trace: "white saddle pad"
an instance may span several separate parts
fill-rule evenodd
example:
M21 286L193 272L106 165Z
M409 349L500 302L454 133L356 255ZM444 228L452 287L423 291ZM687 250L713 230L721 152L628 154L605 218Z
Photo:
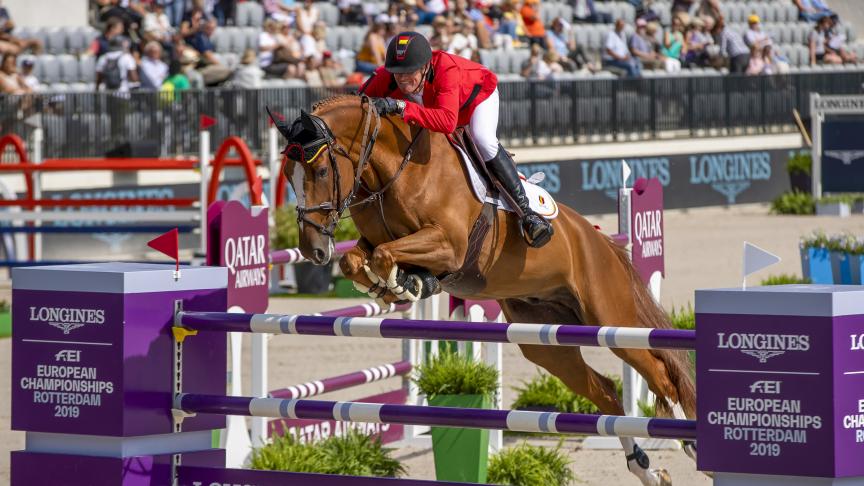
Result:
M551 195L544 189L536 184L544 179L544 173L537 173L526 179L520 172L520 178L529 200L531 209L541 216L550 220L556 218L558 214L558 207ZM477 200L481 202L493 202L499 210L514 212L507 199L486 198L487 188L485 180L478 172L466 153L459 147L454 145L461 158L463 165L468 170L472 190Z

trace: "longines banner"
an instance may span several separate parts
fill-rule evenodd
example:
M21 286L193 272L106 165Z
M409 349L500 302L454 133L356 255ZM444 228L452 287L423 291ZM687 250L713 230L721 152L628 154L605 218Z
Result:
M663 186L665 207L669 209L762 202L768 202L789 189L789 179L786 170L787 160L797 151L783 150L762 150L760 151L728 152L628 158L627 163L634 169L627 186L632 187L633 181L640 177L657 178ZM546 179L541 183L558 201L586 214L612 213L617 211L617 193L621 185L621 159L591 159L519 164L519 170L527 176L535 172L546 173Z
M822 173L822 192L861 192L864 188L864 141L861 136L864 132L864 121L859 117L831 117L822 124L822 155L821 159Z

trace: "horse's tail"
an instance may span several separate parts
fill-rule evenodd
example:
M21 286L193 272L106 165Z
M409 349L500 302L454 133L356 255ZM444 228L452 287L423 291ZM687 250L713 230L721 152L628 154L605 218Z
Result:
M609 238L608 241L619 260L628 273L629 280L636 310L636 326L664 329L674 328L668 315L655 300L633 265L627 251ZM695 418L696 404L696 390L693 365L686 351L665 350L651 349L650 353L663 362L677 391L678 400L688 417ZM672 404L669 399L674 397L657 397L656 408L658 416L672 417Z

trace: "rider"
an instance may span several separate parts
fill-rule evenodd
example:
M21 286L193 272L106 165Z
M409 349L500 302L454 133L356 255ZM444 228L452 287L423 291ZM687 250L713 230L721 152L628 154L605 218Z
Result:
M553 233L551 224L532 210L516 169L515 163L498 141L497 132L499 101L496 76L484 66L455 55L440 51L433 52L427 39L417 32L402 32L393 38L388 46L384 66L378 68L361 88L359 93L376 98L372 101L381 115L400 115L407 123L450 135L457 127L466 125L472 139L491 174L498 179L524 214L521 222L524 236L531 246L539 247L548 242Z

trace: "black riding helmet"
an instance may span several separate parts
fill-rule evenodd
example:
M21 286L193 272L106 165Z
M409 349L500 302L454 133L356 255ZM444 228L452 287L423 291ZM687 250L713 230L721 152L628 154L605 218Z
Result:
M401 73L408 73L417 71L424 67L432 59L432 52L431 47L427 39L422 34L411 31L400 33L392 39L388 46L386 55L385 68L388 72L396 74Z

